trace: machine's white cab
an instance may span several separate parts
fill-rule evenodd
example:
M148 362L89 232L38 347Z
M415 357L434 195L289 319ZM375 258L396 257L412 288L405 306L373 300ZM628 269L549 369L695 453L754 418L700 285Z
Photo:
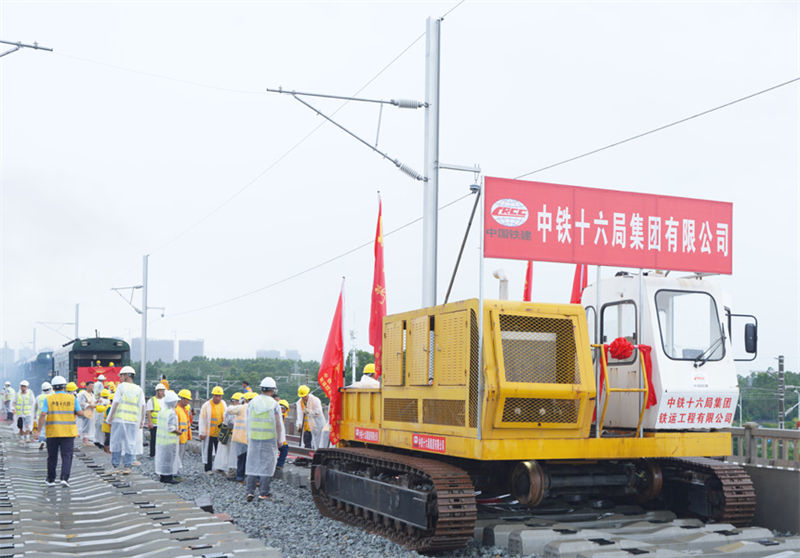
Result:
M645 411L642 425L645 430L692 430L725 428L732 424L738 400L738 389L731 332L734 318L745 316L733 314L725 304L721 292L712 281L701 276L677 277L657 272L648 273L640 279L638 275L621 272L614 277L600 280L599 293L594 284L583 290L582 303L587 313L590 332L599 331L599 337L592 342L607 344L622 336L634 345L643 344L651 347L652 382L657 402ZM604 428L633 429L639 420L641 393L611 393L603 424ZM609 384L614 388L641 388L640 352L635 350L630 358L619 361L609 356L608 367ZM734 344L739 354L756 353L757 331L754 317L746 316L753 321L745 326L743 343L737 339ZM601 409L608 392L604 389L597 406Z

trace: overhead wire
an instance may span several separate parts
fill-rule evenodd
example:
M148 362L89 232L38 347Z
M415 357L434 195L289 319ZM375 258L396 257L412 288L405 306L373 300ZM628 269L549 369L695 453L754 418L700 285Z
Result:
M524 173L514 178L519 179L581 159L644 137L678 125L753 98L791 84L800 81L800 76L794 78L722 104L714 107L669 123L615 142L546 166Z

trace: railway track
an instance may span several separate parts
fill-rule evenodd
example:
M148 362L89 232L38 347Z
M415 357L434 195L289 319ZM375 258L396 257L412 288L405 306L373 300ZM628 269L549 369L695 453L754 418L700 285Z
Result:
M280 558L281 552L266 547L261 541L249 538L230 523L204 511L163 488L160 484L136 474L126 475L108 474L95 458L103 455L94 448L75 450L69 488L44 486L47 453L38 451L38 444L20 445L9 427L0 427L0 557L27 557L55 558L80 556L169 558L192 557L218 558L246 556Z

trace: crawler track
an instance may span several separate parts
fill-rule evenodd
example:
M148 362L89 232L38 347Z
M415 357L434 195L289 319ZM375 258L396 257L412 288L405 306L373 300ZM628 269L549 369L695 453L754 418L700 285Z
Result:
M473 536L477 511L472 483L466 472L455 466L439 461L368 449L352 448L317 450L312 467L312 492L315 503L324 515L384 536L410 549L422 552L432 552L463 548ZM381 513L343 502L336 497L341 495L326 493L325 476L328 469L345 470L371 480L378 478L383 482L403 483L428 494L426 506L428 529L423 529Z
M695 514L711 521L730 523L738 527L749 526L752 522L756 505L756 494L751 480L743 468L737 465L706 458L676 458L667 460L659 460L664 471L664 494L672 511Z

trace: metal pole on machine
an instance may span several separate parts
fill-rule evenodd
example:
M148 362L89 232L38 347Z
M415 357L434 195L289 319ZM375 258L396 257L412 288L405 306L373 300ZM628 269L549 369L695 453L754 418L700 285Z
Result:
M425 108L424 172L425 177L423 211L423 252L422 307L436 306L437 267L438 203L439 113L440 59L440 38L441 20L428 17L426 24L426 85Z

